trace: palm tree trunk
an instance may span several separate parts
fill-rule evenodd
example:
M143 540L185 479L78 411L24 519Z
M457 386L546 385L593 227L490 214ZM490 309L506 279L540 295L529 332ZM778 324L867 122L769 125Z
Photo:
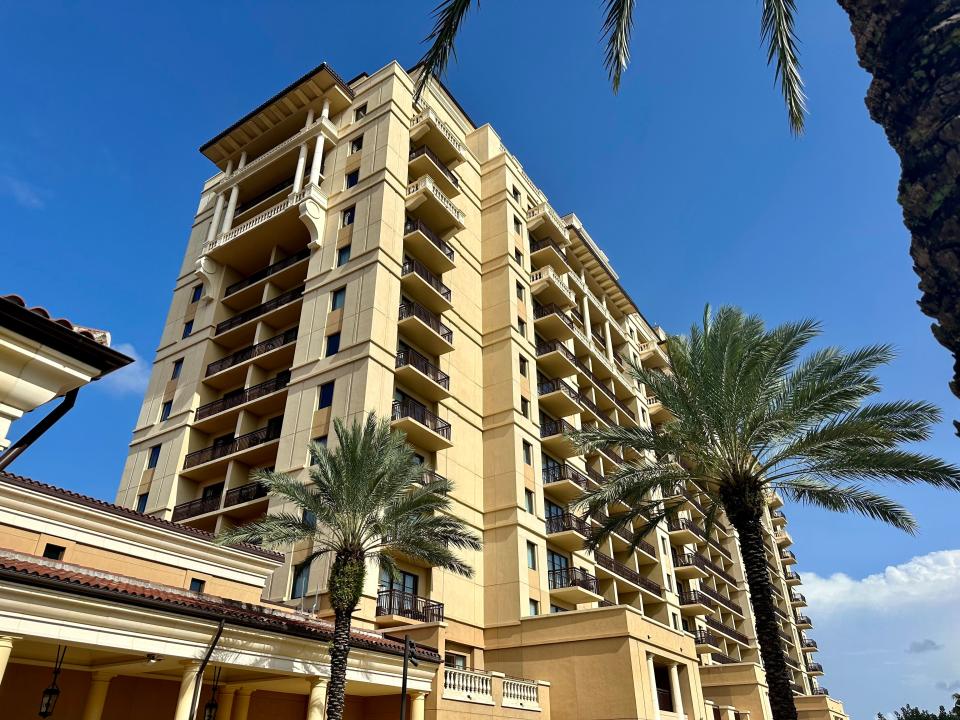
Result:
M727 515L739 533L739 542L748 584L759 646L766 676L773 720L797 720L797 715L790 675L780 637L780 629L774 609L773 592L769 574L760 515L754 509Z
M902 167L899 195L906 225L912 235L911 253L920 282L922 312L935 319L932 329L937 340L954 354L954 376L950 389L960 398L960 150L960 0L837 0L849 16L860 64L873 78L865 100L872 118L884 128L889 142L900 158Z
M326 720L342 720L345 706L345 691L347 663L350 647L350 640L352 613L352 609L348 611L340 610L335 611L334 633L330 654L330 679L327 687L326 704Z

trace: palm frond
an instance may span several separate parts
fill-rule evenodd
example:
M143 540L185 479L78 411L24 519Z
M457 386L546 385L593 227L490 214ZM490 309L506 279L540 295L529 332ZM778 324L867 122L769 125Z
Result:
M846 486L835 483L828 483L808 478L800 478L781 484L777 488L790 498L798 502L812 505L835 512L853 512L891 525L914 535L917 530L916 521L906 509L894 501L859 485L850 485Z
M794 28L794 21L796 10L795 0L763 0L761 24L761 36L768 49L768 65L776 60L776 74L787 109L792 132L798 135L803 133L807 109L797 50L797 40Z
M434 76L443 76L451 57L456 57L455 41L463 20L474 0L444 0L434 10L435 23L431 32L424 41L432 43L419 62L421 73L416 82L414 96L414 103L418 103L430 79Z
M605 58L604 62L614 93L619 92L622 73L626 71L629 62L630 52L630 42L633 25L633 15L635 0L606 0L605 18L602 28L602 36L606 43Z
M246 543L259 544L274 548L281 548L296 542L312 538L316 530L310 525L304 522L301 516L288 513L277 513L268 515L238 527L226 530L219 534L216 539L216 543L227 545L238 543Z

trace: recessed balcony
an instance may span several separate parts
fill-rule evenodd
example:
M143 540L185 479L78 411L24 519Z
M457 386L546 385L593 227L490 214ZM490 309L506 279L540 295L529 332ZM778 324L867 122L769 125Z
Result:
M561 343L555 340L549 341L538 341L536 346L537 360L538 367L553 377L566 377L577 372L578 368L578 361L575 355Z
M395 364L396 370L395 374L398 381L421 396L432 401L438 401L450 397L450 377L418 352L410 348L405 348L397 351Z
M650 342L641 343L639 349L639 358L645 368L663 368L669 366L669 359L663 345L656 341L648 341Z
M544 492L566 504L588 492L590 488L588 477L568 464L549 467L543 467L542 472L542 479L544 486Z
M441 163L449 167L457 165L465 160L466 154L466 149L453 130L447 123L440 119L436 112L431 107L425 107L411 119L410 140L429 147L439 159Z
M550 542L558 547L568 550L579 550L583 548L585 542L590 535L590 526L588 521L570 512L567 512L547 517L545 521L546 533Z
M451 427L449 423L442 420L436 415L418 403L407 401L395 401L392 406L391 425L394 429L403 431L412 444L429 451L434 452L452 447L451 436Z
M686 518L681 518L668 521L668 532L671 542L685 545L706 541L706 535L705 530L691 520Z
M244 379L248 363L255 360L258 365L266 369L289 367L292 362L294 347L299 329L295 327L284 332L260 342L237 351L225 357L207 364L204 382L212 387L223 389L236 385Z
M297 303L302 297L305 288L302 284L258 305L238 313L216 325L214 333L219 342L227 343L248 337L253 340L254 329L253 322L262 318L269 321L274 327L287 325L299 320L300 308Z
M404 227L404 244L406 249L421 260L436 273L446 272L455 267L455 253L452 247L435 233L419 218L406 217Z
M258 270L228 286L224 293L224 303L230 307L237 308L248 306L262 296L263 286L268 279L271 285L287 290L302 283L306 271L305 265L310 256L311 252L308 247L300 251Z
M674 554L674 572L677 577L683 579L701 579L709 576L706 559L696 553Z
M531 271L530 275L531 287L531 292L541 304L553 304L563 308L575 307L576 301L574 293L565 283L562 276L555 271L551 266L547 265L538 269Z
M263 482L255 481L231 489L226 492L224 498L224 508L230 508L238 506L246 506L261 500L266 500L269 496L269 489Z
M560 276L572 271L567 261L566 250L550 239L535 239L531 237L529 244L531 255L531 262L538 267L542 267L551 266Z
M411 150L409 154L409 178L416 178L426 175L432 177L440 189L449 197L455 197L461 192L459 179L440 159L428 146L422 145Z
M681 613L685 615L706 615L712 612L716 607L716 603L706 595L698 590L681 590L678 594Z
M659 597L663 589L657 584L650 581L628 566L601 552L594 552L595 560L598 567L598 576L602 573L606 574L619 583L624 590L643 589ZM650 584L657 586L655 590ZM626 584L630 587L622 587Z
M742 617L744 615L742 606L708 585L701 584L699 591L720 605Z
M563 458L568 458L579 454L579 450L568 437L569 434L575 432L576 428L567 421L550 419L541 419L540 434L542 447L555 456Z
M399 308L399 327L402 332L425 351L438 356L453 350L453 331L443 324L439 317L418 303L412 302L403 302Z
M430 271L424 263L411 257L407 257L402 264L401 273L401 286L404 293L417 301L430 311L438 314L449 310L453 307L451 302L452 294L450 289L435 274Z
M568 232L562 220L559 216L547 202L541 202L527 211L526 216L529 232L537 231L537 235L547 237L562 246L569 244Z
M744 634L734 628L727 625L722 622L711 617L706 617L705 622L710 628L743 645L750 645L750 639Z
M171 519L174 522L178 522L219 510L221 506L222 494L217 494L182 503L174 507Z
M821 664L816 662L808 662L806 665L806 672L811 676L821 676L825 673Z
M420 596L395 589L382 589L378 591L375 622L379 626L425 623L435 623L444 621L444 604Z
M596 577L579 568L571 567L549 570L547 574L549 591L552 598L572 604L580 604L599 601L603 598L598 589L598 583Z
M697 653L703 654L718 651L722 648L722 642L719 636L708 630L704 629L697 629L693 635Z
M544 379L538 382L538 399L540 407L555 416L564 417L581 412L581 405L578 391L565 381L558 379Z
M290 371L281 371L275 378L244 389L228 393L222 398L200 406L195 410L193 427L204 432L211 433L234 428L236 424L236 415L229 410L242 408L259 416L270 416L282 413L285 403L285 396L281 391L286 388L290 380Z
M430 176L422 176L407 186L406 201L405 205L408 211L416 211L417 216L436 232L442 235L449 232L455 232L465 228L465 215L442 191Z
M279 423L272 423L262 428L235 438L222 441L213 445L185 455L181 476L193 479L207 479L217 474L222 474L223 466L230 460L237 460L249 466L257 466L266 463L275 458L276 444L280 437L281 427Z
M550 339L567 340L574 336L574 329L572 320L565 313L565 309L556 305L535 305L534 310L534 325L537 333Z

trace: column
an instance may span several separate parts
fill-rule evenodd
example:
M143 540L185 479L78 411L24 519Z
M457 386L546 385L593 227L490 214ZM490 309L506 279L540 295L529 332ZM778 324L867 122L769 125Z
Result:
M410 720L424 720L425 714L425 701L426 693L420 692L410 692Z
M614 359L614 352L611 333L609 326L609 320L603 324L606 348L607 356L612 363Z
M244 150L241 154L238 165L238 170L242 169L245 167L247 159L247 152Z
M235 213L238 197L239 189L238 185L234 185L231 189L223 224L222 232L227 232L232 228L232 224Z
M587 341L590 342L592 337L592 328L589 309L589 303L587 295L585 293L582 302L582 306L583 322Z
M94 672L91 678L90 686L81 717L84 720L100 720L103 710L109 687L109 683L113 676L102 672Z
M232 720L247 720L249 709L250 701L253 689L241 687L237 690L234 702Z
M223 193L218 193L217 195L213 217L206 236L206 242L209 243L215 238L218 229L221 223L222 215L224 204L224 198Z
M672 697L673 695L674 710L680 720L684 720L683 702L679 677L679 664L672 664L669 669Z
M322 134L316 138L316 142L314 152L309 179L310 184L319 186L320 182L320 170L323 162L324 150L324 138Z
M293 193L299 192L302 187L306 161L308 154L308 147L307 143L302 143L299 148L299 154L297 162L293 188Z
M189 661L184 663L184 668L173 720L191 720L190 715L194 692L198 677L198 673L200 665L200 661Z
M324 98L321 113L321 118L325 120L329 118L330 105L330 101L328 98Z
M0 636L0 683L2 683L5 671L12 653L12 650L15 638L10 636Z
M653 714L652 716L653 720L660 720L661 716L659 706L659 702L656 684L655 672L653 655L648 653L647 656L647 664L652 702Z
M218 697L218 706L215 720L230 720L236 688L227 686L219 690Z
M309 678L310 687L307 707L306 720L324 720L326 703L326 695L328 680L325 678Z

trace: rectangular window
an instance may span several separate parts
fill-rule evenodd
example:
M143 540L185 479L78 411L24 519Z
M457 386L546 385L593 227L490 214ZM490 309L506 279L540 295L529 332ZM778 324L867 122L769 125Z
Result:
M205 588L205 581L201 579L197 578L192 578L190 582L189 588L191 592L200 593L204 592Z
M522 377L527 377L528 373L528 362L527 358L522 355L519 355L519 370Z
M569 611L568 609L561 606L554 604L550 604L550 613L553 614L560 613Z
M467 656L459 653L449 652L445 652L444 665L448 667L459 669L466 669L467 665Z
M362 134L351 140L350 145L350 155L361 151L363 147L363 136Z
M524 464L532 466L532 447L530 443L524 440L522 444L523 460Z
M149 453L147 467L149 469L156 468L158 464L161 449L161 445L156 445L149 448Z
M311 511L307 510L303 510L302 515L302 523L310 528L316 528L316 515Z
M517 324L519 334L525 338L527 334L527 325L525 320L521 318L518 318L518 326Z
M65 547L50 543L47 543L44 548L42 557L57 561L62 560L65 552Z
M182 334L182 339L188 337L192 333L193 325L193 320L190 320L184 323Z
M523 301L524 299L524 288L521 282L517 280L516 285L516 296L518 300Z
M531 514L535 514L535 497L533 491L525 488L524 492L525 508L527 512Z
M321 385L319 393L319 399L318 408L323 409L331 406L333 401L334 389L334 382L328 382Z
M356 211L355 205L345 209L341 212L341 227L346 227L350 226L354 224Z
M344 265L350 260L351 254L351 245L347 245L342 247L337 250L336 264L338 268Z
M527 563L528 569L537 570L537 545L529 541L526 543L527 557Z
M137 496L136 511L140 513L145 513L148 501L149 493L143 493Z
M367 113L367 104L365 103L355 109L354 116L355 121L359 120L365 117Z
M201 284L193 287L191 297L191 304L198 302L201 297L202 297L203 293L204 286Z
M347 190L357 185L359 181L359 170L354 170L346 174L345 179L345 186Z
M178 359L174 361L171 376L171 380L175 380L179 378L182 370L183 363L183 359Z
M331 311L341 309L344 307L346 295L346 288L342 287L332 292L331 297Z
M341 333L337 332L326 337L326 347L325 356L329 357L336 354L339 350Z
M671 613L673 628L680 631L680 620L679 616L675 613Z
M515 233L520 234L522 230L522 224L520 219L516 216L514 216L513 221L513 228Z
M325 436L321 436L314 438L313 442L314 442L324 447L327 447L328 440L328 436L324 435Z
M536 616L540 614L540 605L539 601L531 598L529 601L529 614L532 616Z
M517 248L514 253L515 260L522 268L524 262L523 258L523 254L521 250Z
M292 579L291 596L292 599L300 598L306 596L310 569L308 561L294 566Z
M528 399L521 397L520 403L521 413L525 418L529 418L530 404Z
M170 401L165 401L162 405L160 416L160 422L164 421L168 419L171 413L172 409L172 400L168 400Z
M513 186L512 189L512 194L514 199L518 202L520 202L521 198L521 194L519 189L515 186Z

